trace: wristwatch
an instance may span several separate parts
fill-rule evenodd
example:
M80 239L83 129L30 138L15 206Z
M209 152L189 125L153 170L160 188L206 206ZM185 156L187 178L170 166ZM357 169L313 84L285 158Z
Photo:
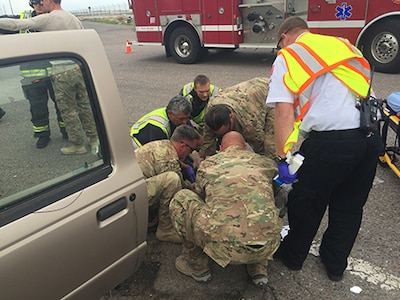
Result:
M274 158L275 163L278 165L280 163L285 162L286 158L283 158L278 155L277 154Z

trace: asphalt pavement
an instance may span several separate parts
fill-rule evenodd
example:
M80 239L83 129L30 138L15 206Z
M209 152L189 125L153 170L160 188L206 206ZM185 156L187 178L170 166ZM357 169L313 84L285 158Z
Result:
M180 253L181 245L156 241L154 231L148 234L148 250L146 258L139 270L113 290L106 294L102 299L283 299L379 299L383 300L400 299L400 196L400 179L389 169L378 166L376 178L364 211L363 223L356 242L349 258L349 265L342 282L332 282L328 278L318 255L318 246L327 221L325 217L302 271L290 271L278 261L271 261L268 268L269 280L267 287L259 288L252 285L243 265L230 265L224 269L211 262L212 280L206 284L200 284L178 272L174 266L175 259ZM85 28L94 28L102 38L128 117L128 126L132 125L138 118L149 111L166 105L169 100L180 91L183 85L199 74L206 74L216 86L223 88L254 77L269 75L275 55L264 50L211 51L203 62L193 65L180 65L170 58L166 58L164 50L161 46L137 46L133 44L133 53L125 54L126 40L136 40L132 26L102 24L89 22L84 22ZM391 92L399 90L400 74L387 74L375 73L373 85L377 97L386 98ZM353 291L355 287L359 287L360 293Z

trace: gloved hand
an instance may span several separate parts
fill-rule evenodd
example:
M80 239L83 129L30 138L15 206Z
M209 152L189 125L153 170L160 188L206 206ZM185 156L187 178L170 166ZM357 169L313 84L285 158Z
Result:
M187 165L186 173L190 182L193 183L194 183L196 179L196 175L194 169L189 165Z
M287 184L292 184L295 180L297 177L297 173L291 174L290 173L288 168L289 166L286 162L282 162L278 164L278 172L279 180L284 183Z

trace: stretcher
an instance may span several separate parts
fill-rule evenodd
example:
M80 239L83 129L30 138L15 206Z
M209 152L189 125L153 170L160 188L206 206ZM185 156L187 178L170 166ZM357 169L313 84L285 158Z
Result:
M386 100L383 100L383 104L381 110L382 118L380 124L380 133L384 147L382 152L379 158L379 164L385 167L389 167L400 178L400 168L399 170L400 163L399 159L400 153L400 147L399 143L400 137L400 113L396 113L388 104ZM393 135L389 134L390 131L394 133L394 140Z

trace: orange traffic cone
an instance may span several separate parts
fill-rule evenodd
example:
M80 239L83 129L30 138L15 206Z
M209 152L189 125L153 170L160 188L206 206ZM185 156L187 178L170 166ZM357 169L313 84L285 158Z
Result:
M128 53L132 53L133 51L131 47L132 43L131 41L127 40L126 41L126 53L125 51L126 55Z

